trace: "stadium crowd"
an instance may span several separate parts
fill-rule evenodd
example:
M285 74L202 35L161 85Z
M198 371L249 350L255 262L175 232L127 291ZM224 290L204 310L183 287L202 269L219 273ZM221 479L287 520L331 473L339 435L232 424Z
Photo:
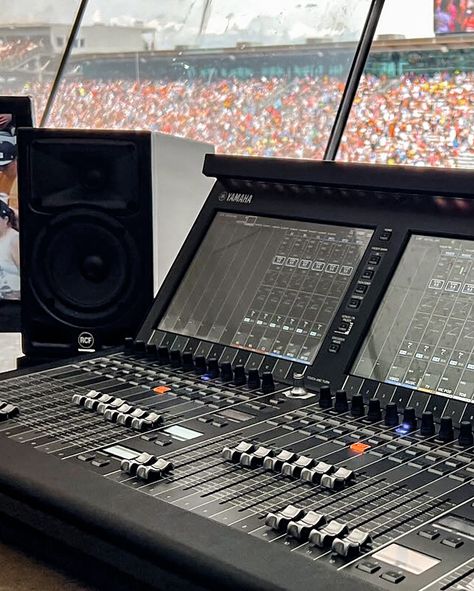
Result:
M29 53L38 47L38 44L30 40L22 39L11 41L0 39L0 61L3 65L15 63L27 57Z
M60 127L149 129L211 142L219 152L255 155L312 158L322 158L344 86L343 80L327 77L317 78L304 77L291 79L277 78L232 79L206 82L201 79L182 81L110 81L88 80L63 82L47 125ZM343 160L454 167L463 157L474 158L474 73L461 72L456 74L438 73L428 76L404 75L397 79L365 75L362 80L345 133L339 156ZM49 90L49 85L34 83L22 89L37 99L37 113L41 113Z

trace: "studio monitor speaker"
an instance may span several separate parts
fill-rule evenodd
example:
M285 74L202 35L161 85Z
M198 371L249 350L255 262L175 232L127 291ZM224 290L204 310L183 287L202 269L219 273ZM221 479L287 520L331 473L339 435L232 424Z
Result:
M18 142L19 154L20 236L23 351L27 357L45 357L68 356L84 351L121 344L126 336L135 336L152 303L154 295L172 263L209 191L211 182L200 174L205 154L214 151L211 145L149 132L31 129L19 129Z

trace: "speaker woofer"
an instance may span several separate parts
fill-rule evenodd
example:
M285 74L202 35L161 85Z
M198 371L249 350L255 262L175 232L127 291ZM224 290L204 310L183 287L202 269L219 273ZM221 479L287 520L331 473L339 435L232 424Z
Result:
M117 220L98 212L74 210L68 213L57 216L43 229L38 237L32 263L35 269L35 281L30 285L37 299L49 313L73 326L99 326L111 321L118 315L123 314L123 306L134 306L131 297L139 282L140 264L139 255L133 241L124 225Z

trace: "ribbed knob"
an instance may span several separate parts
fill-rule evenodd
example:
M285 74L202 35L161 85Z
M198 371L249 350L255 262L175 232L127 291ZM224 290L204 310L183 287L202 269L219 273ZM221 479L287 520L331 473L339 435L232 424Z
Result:
M472 425L470 421L462 421L460 424L459 437L458 441L461 446L465 447L469 447L474 444L474 440L472 428Z
M222 382L227 383L232 381L233 379L233 374L232 367L230 362L225 362L221 364L220 369L221 378Z
M169 353L168 347L164 346L160 346L159 348L158 346L158 360L160 364L164 365L169 363L170 362Z
M413 431L417 429L417 421L415 409L412 407L405 407L403 415L403 420L402 422L403 428L409 431Z
M240 386L245 384L246 382L246 378L245 369L243 365L236 365L234 369L234 383L236 386Z
M381 421L382 417L381 407L380 400L376 398L369 399L367 418L370 422L377 422Z
M319 404L320 408L325 409L331 408L332 406L332 401L331 390L329 386L322 386L320 387L319 398Z
M216 379L219 375L219 368L218 359L214 357L208 360L207 365L207 375L212 379Z
M396 403L387 403L385 410L385 425L390 426L396 426L399 424L399 420L398 411Z
M445 443L452 441L454 438L454 433L452 421L452 417L442 417L440 421L440 428L438 434L438 439Z
M247 382L249 389L258 389L260 386L260 377L259 373L257 369L249 369L248 374L248 382Z
M351 415L355 417L360 417L364 416L365 412L363 397L361 394L355 394L352 396L351 403Z
M192 353L188 351L189 352L183 352L182 357L182 365L184 370L187 371L192 371L194 368L194 362L193 355Z
M265 372L262 374L261 383L261 389L262 393L267 394L271 393L275 391L275 387L273 378L273 374L270 372Z
M344 413L348 411L348 406L347 395L345 391L343 390L337 390L335 396L335 401L334 408L337 413Z
M170 362L172 367L176 368L181 366L181 354L180 350L176 349L171 351L170 352Z
M421 419L420 434L424 437L431 437L435 434L435 430L434 417L432 411L424 411Z
M199 355L194 358L194 365L195 373L198 375L202 375L206 373L207 367L205 356Z

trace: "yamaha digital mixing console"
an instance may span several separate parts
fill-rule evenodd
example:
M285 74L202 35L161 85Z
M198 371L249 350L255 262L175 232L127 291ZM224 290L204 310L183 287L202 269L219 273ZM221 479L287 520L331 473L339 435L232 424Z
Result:
M88 556L141 583L160 589L339 590L461 591L474 589L474 230L473 172L208 156L204 173L218 179L139 333L120 350L79 358L42 369L9 374L0 383L0 518L26 532L38 532L62 545L63 551Z

